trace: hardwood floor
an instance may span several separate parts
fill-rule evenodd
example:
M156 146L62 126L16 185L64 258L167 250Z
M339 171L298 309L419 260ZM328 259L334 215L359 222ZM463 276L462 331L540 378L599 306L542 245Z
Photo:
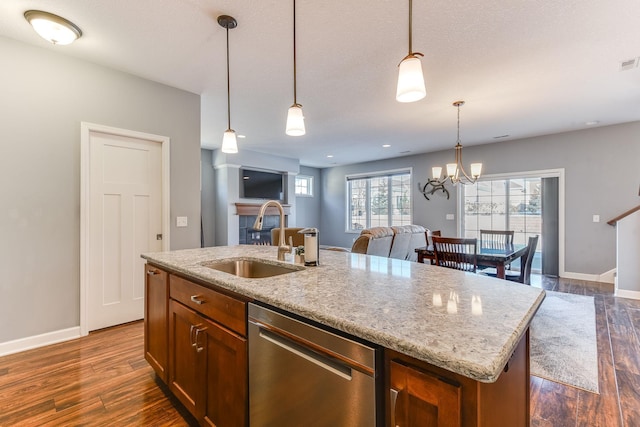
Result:
M599 395L531 376L531 426L557 427L572 426L608 427L625 426L633 427L640 425L640 301L613 297L613 285L565 279L542 278L532 285L553 291L594 296L596 311L597 340L599 364Z
M160 383L155 381L155 377L151 368L144 359L143 344L143 322L140 321L94 332L80 339L7 356L0 358L0 426L193 426L198 425Z
M95 332L81 339L28 351L0 358L0 426L188 426L197 425L195 421L154 377L152 370L143 358L143 325L141 321ZM612 297L612 285L572 280L543 278L532 284L548 290L595 296L600 378L600 395L587 392L535 377L531 377L531 423L532 427L593 426L611 427L640 425L640 301Z

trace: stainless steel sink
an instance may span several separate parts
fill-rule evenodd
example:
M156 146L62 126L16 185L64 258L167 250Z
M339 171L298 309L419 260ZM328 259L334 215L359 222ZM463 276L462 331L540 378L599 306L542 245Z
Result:
M210 268L240 277L245 278L266 278L302 270L303 267L281 265L268 263L258 259L228 259L219 261L209 261L201 263L201 265Z

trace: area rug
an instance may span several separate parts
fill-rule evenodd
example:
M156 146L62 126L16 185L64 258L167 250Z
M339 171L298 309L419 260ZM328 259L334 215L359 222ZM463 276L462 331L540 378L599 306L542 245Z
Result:
M590 297L547 291L546 296L531 324L530 331L530 373L535 376L561 383L599 394L598 383L598 368L594 297Z

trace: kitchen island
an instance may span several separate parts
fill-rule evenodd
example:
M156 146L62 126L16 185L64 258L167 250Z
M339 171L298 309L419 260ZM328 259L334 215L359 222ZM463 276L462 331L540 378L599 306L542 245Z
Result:
M276 264L276 247L240 246L218 247L147 254L142 255L151 267L158 267L176 278L176 283L190 281L204 288L210 288L242 304L255 301L353 336L384 349L384 364L382 368L385 387L397 388L392 367L417 368L446 386L454 385L452 397L460 408L458 423L433 425L481 425L487 415L482 413L481 398L490 401L507 397L518 402L503 401L506 417L515 405L527 414L513 415L519 420L517 425L528 425L528 326L545 296L542 290L491 278L423 264L365 255L321 250L319 267L311 267L289 264L297 271L266 278L243 278L207 267L207 263L233 258L257 259ZM398 403L385 398L380 412L385 424L390 422L388 413L395 411L396 404L410 411L409 398ZM500 386L501 379L520 370L516 394L511 383ZM214 319L244 340L246 336L246 322L230 327ZM197 327L188 331L192 346L197 347ZM242 308L224 303L219 307L228 307L239 312L238 317L246 316ZM167 279L166 301L174 297L174 284L169 287ZM161 304L162 298L152 299L147 295L148 304ZM515 354L521 369L509 369L509 364L514 364ZM169 330L166 347L171 347L172 335ZM238 357L246 357L243 348L238 348ZM153 314L146 317L147 322L158 316ZM171 382L168 375L162 380Z

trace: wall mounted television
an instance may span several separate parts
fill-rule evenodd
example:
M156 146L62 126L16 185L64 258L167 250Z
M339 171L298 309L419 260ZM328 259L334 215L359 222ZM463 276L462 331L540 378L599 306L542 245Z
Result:
M270 172L247 169L240 169L241 177L241 193L239 197L253 199L268 199L284 201L284 183L283 174L276 172Z

